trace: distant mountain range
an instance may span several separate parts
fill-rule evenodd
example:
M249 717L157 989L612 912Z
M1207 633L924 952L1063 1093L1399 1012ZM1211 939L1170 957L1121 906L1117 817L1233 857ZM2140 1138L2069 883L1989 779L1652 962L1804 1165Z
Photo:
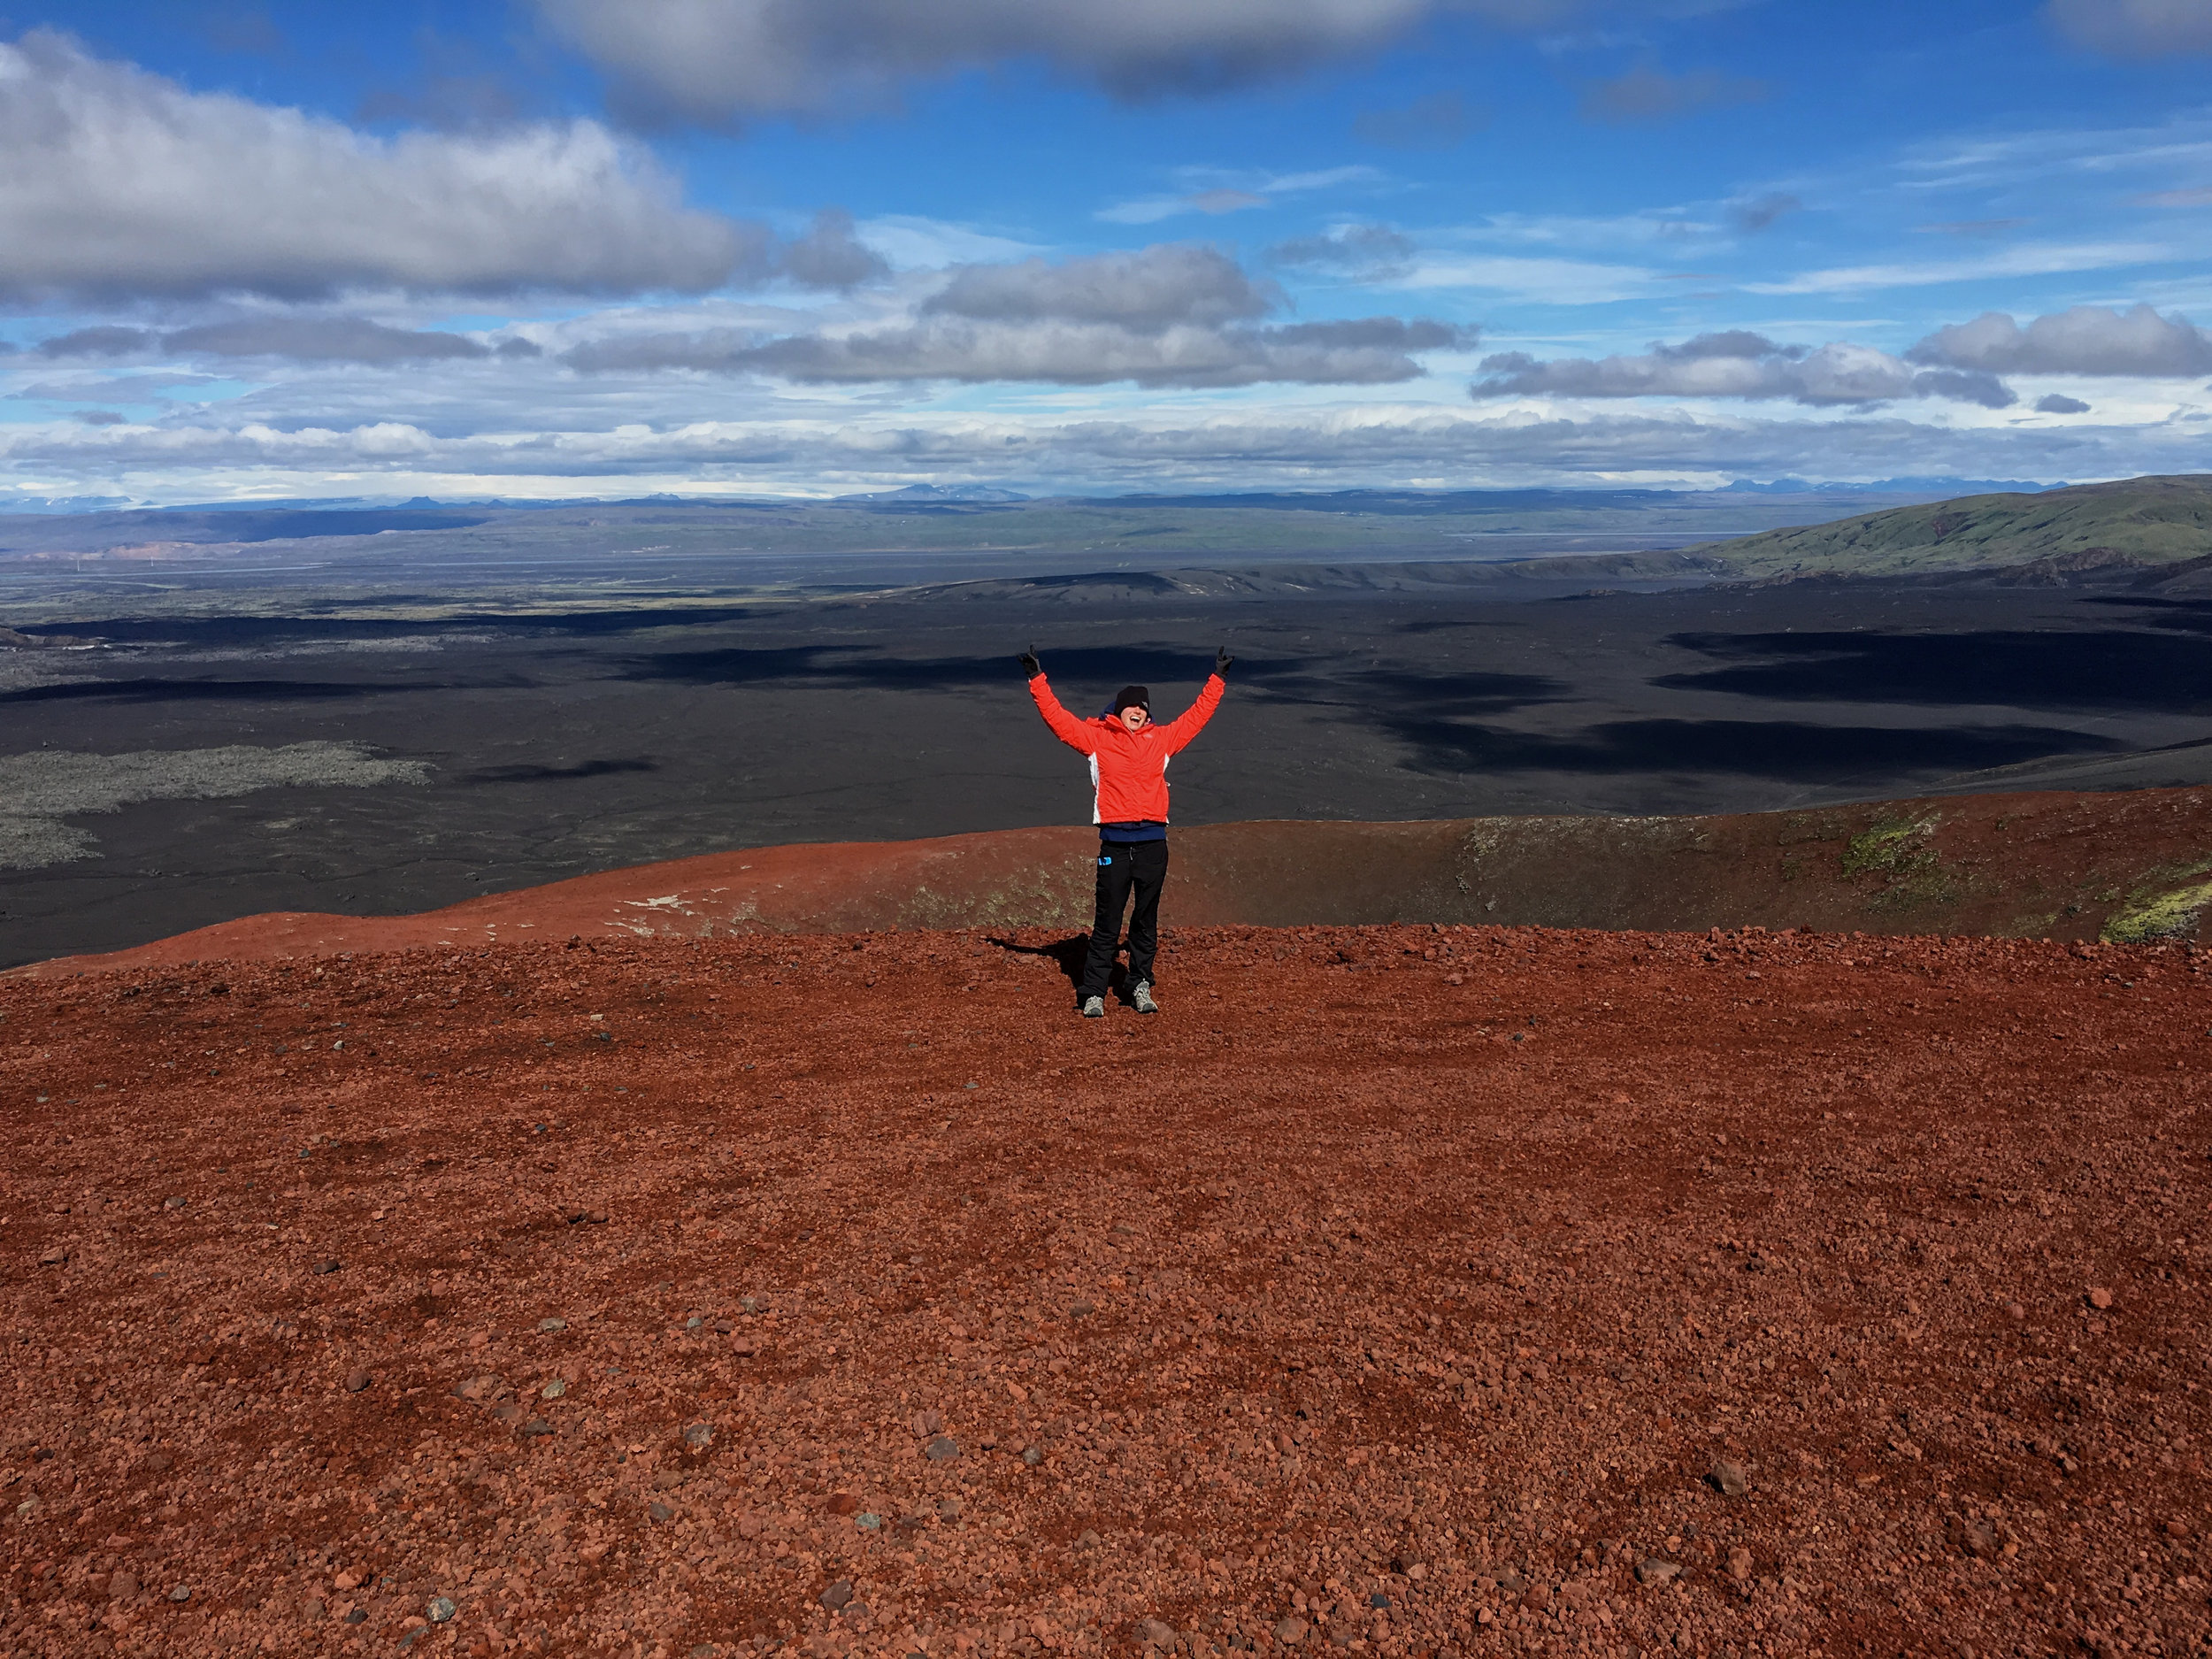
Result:
M993 486L971 484L945 487L919 482L894 490L841 495L833 499L842 502L907 503L1019 503L1033 499L1030 495Z
M2000 493L2035 493L2067 488L2066 484L2019 480L1971 480L1947 476L1910 476L1892 478L1862 484L1816 482L1795 477L1783 477L1763 483L1740 479L1725 487L1726 492L1788 495L1823 494L1894 494L1923 496Z

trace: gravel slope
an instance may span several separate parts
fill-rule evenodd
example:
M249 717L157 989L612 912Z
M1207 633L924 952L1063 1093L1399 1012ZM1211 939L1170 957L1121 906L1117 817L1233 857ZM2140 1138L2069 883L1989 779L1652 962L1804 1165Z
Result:
M1072 1018L1064 933L602 942L153 969L0 987L0 1295L9 1353L0 1422L0 1649L12 1655L320 1653L946 1654L1350 1650L1353 1654L2200 1651L2208 1637L2205 1552L2208 957L2187 949L1790 934L1663 935L1417 928L1178 931L1162 961L1162 1017Z

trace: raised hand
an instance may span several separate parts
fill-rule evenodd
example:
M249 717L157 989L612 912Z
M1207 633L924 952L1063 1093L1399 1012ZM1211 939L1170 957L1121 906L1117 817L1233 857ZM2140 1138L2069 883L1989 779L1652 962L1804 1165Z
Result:
M1229 668L1236 659L1228 652L1225 645L1217 648L1214 668L1215 673L1225 677Z
M1041 666L1032 648L1024 651L1018 659L1026 677L1033 680L1041 673Z

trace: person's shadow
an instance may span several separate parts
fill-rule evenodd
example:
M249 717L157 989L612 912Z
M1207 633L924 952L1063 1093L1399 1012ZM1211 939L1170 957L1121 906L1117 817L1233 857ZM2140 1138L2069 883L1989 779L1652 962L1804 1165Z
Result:
M1057 964L1072 991L1079 989L1089 944L1090 934L1087 931L1047 946L1025 945L1012 940L987 936L986 942L1009 952L1050 958ZM1110 993L1125 1002L1128 1000L1125 986L1125 967L1118 957L1110 979Z

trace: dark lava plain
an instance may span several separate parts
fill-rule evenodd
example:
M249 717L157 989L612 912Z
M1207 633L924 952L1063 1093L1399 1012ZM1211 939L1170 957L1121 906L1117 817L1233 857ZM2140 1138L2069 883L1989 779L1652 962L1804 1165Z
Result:
M121 947L273 909L399 914L589 872L733 848L801 841L897 839L1087 819L1085 771L1033 714L1013 657L1033 643L1064 701L1087 713L1124 681L1148 682L1164 715L1194 695L1218 641L1239 655L1227 703L1171 773L1179 824L1275 818L1404 819L1503 813L1717 813L1980 788L2142 787L2212 780L2212 605L2108 587L2020 588L1870 580L1524 598L1341 587L1211 597L1118 574L1095 583L989 584L893 596L776 603L621 599L521 617L427 598L326 616L87 617L44 630L103 641L94 649L0 651L0 762L42 749L101 755L342 741L431 767L426 785L273 788L214 800L154 799L67 820L94 836L98 857L0 872L0 965Z

